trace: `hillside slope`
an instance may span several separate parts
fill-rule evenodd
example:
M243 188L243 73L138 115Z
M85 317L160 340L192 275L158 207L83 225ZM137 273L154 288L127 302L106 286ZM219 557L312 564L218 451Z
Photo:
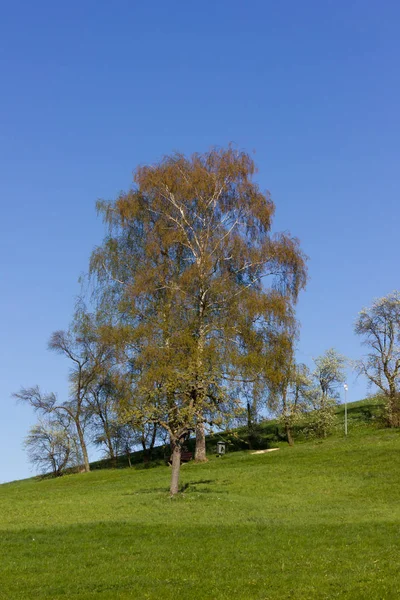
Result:
M280 451L259 455L243 452L232 453L203 465L187 464L182 469L183 494L172 500L168 498L169 468L102 470L50 480L28 480L0 486L0 516L1 544L0 598L5 600L22 599L173 599L317 599L383 599L400 597L399 553L400 515L399 491L400 477L400 432L370 427L356 427L347 439L337 435L322 442L306 442L290 448L280 443Z

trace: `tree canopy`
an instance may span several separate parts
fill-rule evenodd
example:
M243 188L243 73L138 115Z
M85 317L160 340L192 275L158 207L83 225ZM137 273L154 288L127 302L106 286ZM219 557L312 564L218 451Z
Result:
M384 395L386 399L387 421L390 426L400 426L400 396L399 392L400 380L400 291L395 291L390 294L375 300L370 308L364 308L359 314L355 326L355 332L363 338L363 343L369 350L368 354L355 365L359 373L365 375L371 384L376 386Z
M270 341L281 325L294 320L293 306L306 282L306 260L297 240L288 234L272 234L272 223L275 207L269 195L262 193L253 179L255 164L247 153L229 149L216 149L188 158L180 154L165 157L160 163L136 168L134 175L134 187L111 202L98 202L98 209L110 229L103 243L91 256L90 271L97 281L99 310L108 315L108 327L102 332L117 346L125 371L131 374L132 392L124 408L132 414L158 423L168 431L174 452L172 493L177 492L177 476L181 442L190 431L197 430L197 460L205 459L204 424L224 414L237 403L229 383L240 375L256 377L265 372Z

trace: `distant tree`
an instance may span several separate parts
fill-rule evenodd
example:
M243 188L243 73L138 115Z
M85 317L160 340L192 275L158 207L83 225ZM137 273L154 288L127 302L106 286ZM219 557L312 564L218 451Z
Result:
M312 405L310 403L310 391L312 388L312 381L310 372L307 366L301 363L297 364L293 359L289 360L284 370L280 381L276 389L279 393L277 406L278 410L279 418L284 427L287 441L290 446L294 446L293 428L304 420L304 416L309 412Z
M283 328L274 340L271 354L272 364L272 373L268 378L268 407L276 414L284 427L287 440L290 446L294 445L293 427L300 422L306 411L310 409L310 391L313 385L311 374L306 365L296 363L295 352L295 345L298 335L298 325L293 318L292 322L286 320Z
M242 395L244 403L244 412L245 422L247 429L247 435L248 445L251 450L257 447L259 443L259 418L260 408L263 402L263 395L257 379L254 381L246 380L237 388L238 392ZM243 418L239 420L241 425L244 420Z
M375 300L370 308L366 308L361 311L355 325L355 333L363 337L363 344L369 348L369 353L362 359L356 362L355 366L358 373L366 376L372 386L374 385L383 392L386 402L386 408L387 422L390 427L400 427L400 421L400 291L396 291L384 297Z
M79 458L76 451L77 447L76 441L71 430L69 419L50 418L52 419L41 420L31 428L24 442L25 447L28 453L29 460L38 470L44 474L51 470L55 477L61 476L67 468L76 465Z
M76 314L72 324L68 331L58 331L52 334L49 344L49 349L68 358L71 362L71 367L69 375L70 389L70 399L59 402L55 393L42 393L38 386L27 388L23 388L13 396L21 401L29 403L37 411L43 415L59 415L68 415L74 425L81 450L85 471L89 471L90 467L87 446L85 438L85 429L89 415L88 406L88 397L91 386L104 371L105 366L110 359L111 354L109 346L101 341L95 330L92 316L79 309Z
M118 433L119 447L125 454L129 454L135 448L142 451L144 465L148 465L151 461L153 457L153 451L157 442L160 438L157 423L151 422L137 423L129 422L119 427Z
M137 447L141 448L143 452L143 460L145 464L150 463L157 438L158 429L157 423L149 422L142 418L138 418L134 421L129 416L124 418L124 413L121 407L126 408L124 401L125 394L129 397L128 378L121 377L120 373L115 377L110 372L90 386L88 394L87 409L89 424L93 434L93 442L97 445L106 449L106 455L115 466L117 462L117 456L122 453L130 454L132 448Z
M325 438L334 421L334 415L339 395L338 391L340 384L345 381L345 374L346 358L335 350L331 348L322 355L314 359L315 368L312 374L315 386L308 391L308 397L313 407L314 411L312 418L312 425L316 434Z
M331 348L322 355L314 359L315 369L314 367L313 376L319 386L321 399L334 398L338 397L338 386L345 381L345 374L346 358L335 350L334 348Z
M276 408L276 400L279 394L278 388L282 378L282 372L291 348L293 333L296 326L292 299L270 289L268 295L261 300L265 302L263 307L254 311L252 306L245 307L240 311L241 315L237 322L237 329L240 333L237 337L237 350L232 355L233 360L229 374L237 388L232 391L242 398L247 428L249 448L257 446L260 441L259 421L261 412L265 408L273 412Z
M131 458L131 454L137 442L137 433L129 424L120 426L118 434L118 438L120 445L121 450L123 454L127 457L129 467L133 466L132 465Z
M130 362L134 369L136 390L134 396L146 410L136 410L151 422L155 422L168 431L173 449L171 495L177 492L182 439L191 431L196 431L196 460L205 460L205 424L219 412L227 397L225 376L241 369L241 340L255 339L274 317L284 318L286 304L295 301L306 280L305 260L297 240L285 234L273 235L271 229L275 207L269 196L262 193L252 179L255 169L254 163L248 154L228 148L193 155L190 159L178 154L166 158L156 165L140 167L134 172L135 187L112 203L100 203L98 207L110 228L108 237L91 258L91 273L96 275L100 286L103 304L118 306L115 330L120 331L131 351Z
M145 464L149 463L152 459L153 450L157 439L158 429L157 423L149 423L149 424L142 426L138 431L139 438L143 453L143 459Z
M116 408L118 400L117 390L109 374L101 373L99 378L89 386L87 396L87 414L89 423L93 436L93 440L95 444L106 448L106 454L113 464L116 464L116 459L121 446L120 437L120 424Z

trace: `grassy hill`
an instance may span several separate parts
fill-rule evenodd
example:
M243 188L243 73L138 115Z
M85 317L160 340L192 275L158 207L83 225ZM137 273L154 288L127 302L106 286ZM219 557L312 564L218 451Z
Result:
M346 440L340 429L328 440L301 442L291 449L281 441L277 452L255 455L247 451L232 452L221 459L213 458L205 465L187 464L182 467L183 494L172 500L168 497L169 467L96 470L88 474L70 475L54 480L29 480L0 485L0 598L5 600L22 599L181 599L211 600L244 599L266 600L301 599L395 599L400 597L400 577L398 565L400 530L400 431L379 428L379 421L373 419L378 408L368 401L350 406L350 434Z

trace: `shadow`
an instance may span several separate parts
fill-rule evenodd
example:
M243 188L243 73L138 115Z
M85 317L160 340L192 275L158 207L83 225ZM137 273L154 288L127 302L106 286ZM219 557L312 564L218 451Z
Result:
M122 496L136 496L144 494L164 494L169 492L169 488L167 487L159 487L157 488L149 488L141 489L131 492L125 492L120 495Z
M190 481L188 485L197 484L207 484L214 483L215 480L210 479L206 479L202 480Z
M187 492L187 491L191 492L194 491L209 492L212 490L200 489L196 486L199 485L208 485L214 483L214 480L199 480L197 481L193 481L184 483L180 488L180 492Z
M226 494L229 492L226 490L220 490L209 486L217 481L210 479L205 479L203 480L199 480L187 482L182 485L180 489L180 493L196 493L207 494L211 493L216 494ZM220 485L228 485L229 481L218 481L217 483Z

